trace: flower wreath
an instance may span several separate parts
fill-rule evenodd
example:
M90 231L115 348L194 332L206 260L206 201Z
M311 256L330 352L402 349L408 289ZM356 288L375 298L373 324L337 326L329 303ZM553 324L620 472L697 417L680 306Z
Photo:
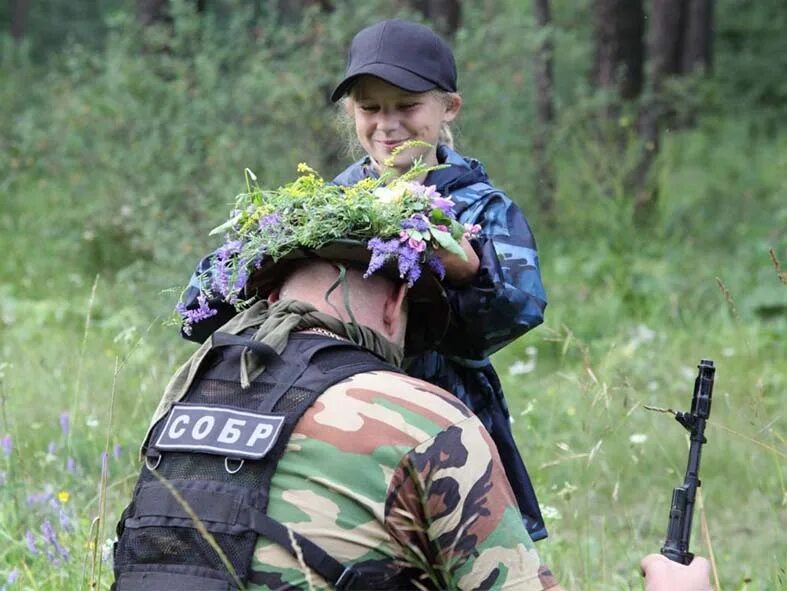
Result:
M438 251L444 250L467 259L459 243L463 236L476 236L480 231L480 226L457 223L452 197L439 194L434 186L426 186L414 179L443 166L426 166L416 160L406 173L392 180L385 174L377 178L365 178L350 187L328 183L313 169L302 163L298 165L299 177L276 189L262 189L252 171L245 169L247 192L238 195L228 220L211 231L211 235L225 233L225 242L212 255L208 269L200 276L201 286L197 308L188 310L182 302L177 305L187 335L193 324L218 313L210 308L207 300L220 298L241 310L255 301L257 296L247 297L244 290L255 270L260 268L268 256L275 261L299 249L318 249L334 240L353 240L365 243L371 253L364 277L369 277L388 263L395 264L400 278L411 287L419 280L425 267L441 279L446 275ZM399 149L412 146L412 141Z

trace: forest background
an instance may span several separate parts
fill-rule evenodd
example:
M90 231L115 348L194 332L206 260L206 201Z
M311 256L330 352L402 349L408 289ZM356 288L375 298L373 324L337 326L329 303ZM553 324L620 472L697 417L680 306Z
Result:
M456 134L457 148L484 161L492 178L522 206L536 234L549 303L544 324L495 355L520 443L544 509L551 537L536 545L566 588L580 590L641 589L637 560L663 544L672 489L682 482L687 456L687 433L663 409L688 410L698 360L713 359L718 369L701 475L703 482L691 549L713 559L719 590L787 590L787 455L785 405L787 398L787 259L786 12L780 0L567 0L392 1L91 0L11 0L0 8L0 182L0 492L0 589L107 589L112 578L108 555L113 529L138 474L137 449L168 376L194 350L167 321L196 261L219 244L207 231L225 219L249 167L266 186L293 179L297 163L306 162L330 178L355 156L327 95L344 68L346 46L356 30L383 17L400 16L425 20L444 32L455 48L465 104Z

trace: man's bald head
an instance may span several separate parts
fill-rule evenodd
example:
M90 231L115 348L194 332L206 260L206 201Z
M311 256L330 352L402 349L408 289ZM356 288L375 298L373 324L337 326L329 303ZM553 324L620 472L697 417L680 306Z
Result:
M350 322L351 318L345 306L345 290L347 291L349 306L353 316L358 323L373 329L390 341L403 347L407 322L406 285L400 282L395 282L381 275L376 274L364 279L362 270L345 263L346 277L330 294L326 300L325 295L337 281L340 275L340 268L337 263L313 259L298 263L294 270L268 298L271 303L281 299L293 299L311 304L321 312L334 316L345 322Z

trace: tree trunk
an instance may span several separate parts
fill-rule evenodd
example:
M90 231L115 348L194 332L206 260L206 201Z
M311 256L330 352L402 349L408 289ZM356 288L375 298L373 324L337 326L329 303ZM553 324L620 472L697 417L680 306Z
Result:
M140 23L145 26L149 26L159 23L171 23L171 18L168 13L169 0L136 0L137 10L137 16ZM205 12L207 4L207 0L194 0L194 5L197 13L201 14Z
M554 211L555 176L549 157L549 147L554 115L553 82L553 44L552 35L547 31L535 52L534 77L536 96L536 127L533 144L536 176L535 182L537 202L540 210L549 221ZM533 0L533 7L536 24L540 29L548 28L551 23L551 18L549 0Z
M710 71L712 66L713 16L714 0L690 0L687 10L684 28L684 33L681 70L687 73L695 72L706 73Z
M10 0L11 22L10 32L12 37L16 43L20 43L26 34L27 17L29 13L30 0Z
M433 23L435 30L442 35L449 38L453 37L456 32L461 25L461 0L410 0L409 5L420 12Z
M140 23L144 26L150 26L159 23L168 22L167 6L168 0L137 0L136 4L137 8L137 16Z
M280 14L289 19L301 17L300 16L304 9L310 6L319 6L321 10L328 12L333 11L333 6L331 0L277 0L277 6Z
M682 65L683 41L685 24L686 0L652 0L652 5L650 17L650 31L648 43L651 70L651 83L654 88L660 89L664 78L669 75L682 74Z
M644 44L643 40L645 19L642 0L594 0L592 5L594 25L595 53L591 79L598 88L615 88L622 99L629 100L639 97L643 84Z

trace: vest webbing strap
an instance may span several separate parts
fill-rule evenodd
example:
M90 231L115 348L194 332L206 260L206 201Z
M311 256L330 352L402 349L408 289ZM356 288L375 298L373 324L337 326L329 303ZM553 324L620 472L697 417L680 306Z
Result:
M346 567L331 556L319 546L260 511L251 510L246 515L244 520L249 527L262 536L280 545L305 566L316 572L338 590L349 589L358 574L352 568ZM251 573L249 579L253 581L255 573Z

